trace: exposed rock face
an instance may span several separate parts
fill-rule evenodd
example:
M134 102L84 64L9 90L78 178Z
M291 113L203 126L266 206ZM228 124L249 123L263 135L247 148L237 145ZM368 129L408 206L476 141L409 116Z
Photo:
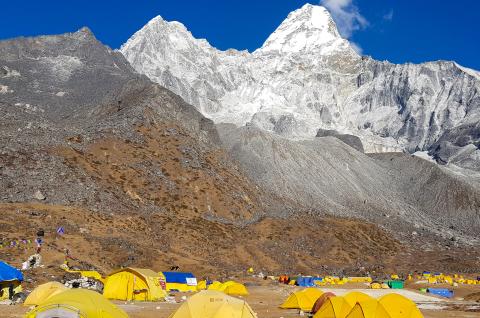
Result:
M437 147L432 147L441 139L452 135L448 132L466 124L478 122L480 118L480 73L460 66L456 63L441 61L416 65L412 64L397 65L359 56L345 39L341 38L332 19L326 9L308 4L289 15L259 49L252 53L231 50L220 51L209 45L207 41L195 39L180 22L168 22L157 16L134 35L120 50L136 70L177 93L216 123L227 122L241 126L248 123L289 138L313 138L319 128L333 130L360 137L366 152L409 151L429 150L435 156ZM479 155L477 150L468 148L468 159L459 160L443 155L441 162L455 162L469 168L477 168L478 164L471 164Z
M46 199L46 198L40 190L38 190L34 193L33 197L37 200L41 201Z
M364 151L363 145L359 137L353 135L347 134L341 134L334 130L330 130L318 129L316 137L335 137L351 147L363 153Z
M463 124L447 131L430 147L430 154L439 162L443 164L447 163L451 163L474 170L480 170L480 121Z

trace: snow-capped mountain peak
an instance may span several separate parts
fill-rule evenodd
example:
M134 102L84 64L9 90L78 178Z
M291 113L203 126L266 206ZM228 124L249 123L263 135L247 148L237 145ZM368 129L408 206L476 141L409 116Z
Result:
M444 162L451 161L452 154L462 154L454 158L463 166L480 170L480 152L477 126L470 124L480 122L480 74L451 62L434 62L417 65L410 64L398 65L359 56L347 40L341 37L331 16L324 7L307 4L289 15L259 49L252 53L233 50L223 51L214 48L205 40L195 38L180 22L168 22L159 17L155 18L133 36L120 50L137 71L176 93L206 116L218 123L225 122L241 126L248 123L290 138L313 138L319 129L332 130L360 137L367 152L393 151L430 151Z
M340 48L345 49L346 40L342 39L337 29L336 25L327 9L321 6L306 4L301 8L290 13L286 19L281 24L269 37L261 48L256 52L268 52L277 51L283 53L295 53L305 51L314 51L321 50L321 53L327 53Z

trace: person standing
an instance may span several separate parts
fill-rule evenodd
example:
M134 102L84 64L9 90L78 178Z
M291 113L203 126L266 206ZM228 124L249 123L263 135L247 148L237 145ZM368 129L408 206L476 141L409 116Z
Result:
M37 247L36 248L36 254L40 254L41 253L41 249L42 247L43 241L41 237L37 237L36 240Z
M37 232L37 237L35 241L37 245L36 252L36 254L40 254L43 242L43 238L45 234L43 229L39 229Z
M14 295L14 287L13 283L10 283L8 290L9 290L9 300L12 300Z

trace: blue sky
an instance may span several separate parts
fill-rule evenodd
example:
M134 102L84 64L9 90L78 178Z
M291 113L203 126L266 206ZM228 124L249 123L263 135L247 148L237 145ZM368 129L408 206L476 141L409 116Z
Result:
M185 24L196 37L206 38L211 44L221 49L232 48L253 50L261 45L271 32L277 27L290 11L300 7L307 2L317 4L321 2L332 10L344 34L362 48L364 54L398 63L409 62L421 62L440 59L456 61L462 65L480 70L480 1L474 0L441 1L437 0L329 0L310 1L290 0L248 0L238 1L218 0L176 1L155 0L115 1L107 0L61 1L57 0L37 1L6 1L2 5L2 13L0 21L0 39L45 34L54 34L74 31L83 26L88 26L102 42L116 49L155 15L160 15L169 20L176 20Z

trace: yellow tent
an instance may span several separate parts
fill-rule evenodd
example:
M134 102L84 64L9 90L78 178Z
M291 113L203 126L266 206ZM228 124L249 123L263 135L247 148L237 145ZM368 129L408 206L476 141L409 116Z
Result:
M61 268L67 272L72 273L79 273L82 277L91 278L99 281L103 283L105 283L105 280L99 272L92 270L84 270L86 271L80 270L72 270L66 265L62 265Z
M52 296L28 313L26 314L25 318L33 318L40 317L44 318L55 317L84 318L82 317L95 318L128 318L128 315L123 311L110 302L101 295L93 291L84 289L71 289Z
M392 318L388 314L378 302L377 300L372 298L373 299L363 301L356 303L350 312L345 318Z
M343 296L344 299L349 303L350 307L354 307L357 302L368 301L374 299L374 298L364 293L356 291L352 291Z
M103 282L101 283L105 283L105 279L103 278L101 274L96 271L79 271L82 277L91 278Z
M348 302L346 301L344 297L336 296L327 299L320 309L316 312L313 318L344 318L348 315L352 308Z
M219 291L205 290L194 295L181 305L169 318L202 318L206 317L213 318L222 318L226 317L233 318L256 318L256 315L247 303L243 300L229 296Z
M26 299L24 303L25 306L30 306L34 305L37 306L41 303L45 301L49 298L62 292L68 290L68 288L58 282L50 282L40 285L33 290Z
M12 280L10 281L4 281L0 282L0 301L9 299L9 291L10 285L13 285L14 289L14 295L23 291L23 288L20 281L16 280Z
M228 281L224 283L223 283L219 290L229 295L239 295L243 296L248 295L248 292L246 287L242 284L237 282L232 281Z
M368 282L368 283L372 282L372 278L367 276L368 277L349 277L347 278L349 282L356 283L364 283Z
M378 301L374 299L358 302L346 317L347 318L424 318L414 303L402 296L395 294L390 294L383 297ZM381 302L380 300L388 295L388 297Z
M285 302L279 307L285 309L300 309L304 311L311 311L313 306L318 298L324 293L320 290L315 288L307 288L293 293L285 300Z
M196 287L198 291L207 289L206 280L201 280L203 281L199 281Z
M379 298L378 302L392 318L424 318L420 311L417 307L415 303L409 299L399 294L392 293L383 296Z
M168 294L162 289L161 282L165 280L160 274L148 269L130 268L124 268L111 273L107 278L104 287L104 296L109 299L148 301L154 301L162 299Z
M214 282L211 283L213 284L208 285L208 290L214 290L219 291L221 289L222 285L222 283L218 281L214 281Z

